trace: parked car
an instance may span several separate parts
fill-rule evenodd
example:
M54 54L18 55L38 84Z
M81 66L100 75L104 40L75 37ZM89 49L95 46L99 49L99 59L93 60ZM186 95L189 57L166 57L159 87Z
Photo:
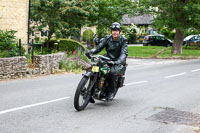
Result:
M183 41L183 45L187 45L188 42L193 40L196 35L190 35L186 37L185 37Z
M144 37L143 46L165 46L168 47L173 45L171 44L173 44L171 40L167 39L162 35L148 35Z
M183 43L183 45L189 46L188 45L192 46L190 45L200 45L200 35L191 35L187 36L184 40Z

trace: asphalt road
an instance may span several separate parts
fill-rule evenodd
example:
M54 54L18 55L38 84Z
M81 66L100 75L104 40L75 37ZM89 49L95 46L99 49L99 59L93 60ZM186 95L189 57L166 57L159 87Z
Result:
M0 133L103 133L101 132L110 133L192 133L195 127L185 124L181 124L174 122L166 122L149 120L148 118L168 108L173 108L177 110L195 113L200 113L200 60L160 60L128 59L128 63L129 65L126 74L125 86L120 89L115 99L111 102L106 102L98 101L94 104L89 104L85 110L80 112L75 111L73 104L73 98L77 85L81 78L81 74L77 75L72 74L62 75L54 75L34 78L21 80L4 81L0 83Z

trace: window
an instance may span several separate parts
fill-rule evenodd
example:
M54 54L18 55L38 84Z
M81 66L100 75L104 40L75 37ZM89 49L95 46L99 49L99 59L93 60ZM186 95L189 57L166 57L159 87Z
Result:
M47 37L48 35L48 31L41 31L41 37Z
M34 31L32 31L31 34L33 37L35 35Z
M194 40L200 40L200 36L195 36Z
M156 35L156 40L161 40L161 37L157 36Z
M165 40L165 38L163 37L161 37L161 40Z

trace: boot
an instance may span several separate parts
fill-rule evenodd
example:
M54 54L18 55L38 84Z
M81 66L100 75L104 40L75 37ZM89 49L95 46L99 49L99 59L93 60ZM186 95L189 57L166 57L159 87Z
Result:
M91 103L95 103L94 97L93 99L91 96L89 102Z
M107 100L110 101L114 98L114 96L116 89L118 76L116 75L111 75L110 77L110 81L108 87L108 91Z

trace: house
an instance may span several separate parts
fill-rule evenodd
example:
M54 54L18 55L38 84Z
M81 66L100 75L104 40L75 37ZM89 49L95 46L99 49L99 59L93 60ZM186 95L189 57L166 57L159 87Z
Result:
M137 16L129 17L128 14L124 14L126 15L123 15L121 23L126 26L133 24L137 25L138 26L143 26L147 27L152 24L153 20L154 20L152 15L148 14L140 15L142 16Z
M3 30L14 30L18 32L15 34L18 39L21 39L23 44L27 44L28 42L28 23L29 5L29 0L0 0L0 29Z

